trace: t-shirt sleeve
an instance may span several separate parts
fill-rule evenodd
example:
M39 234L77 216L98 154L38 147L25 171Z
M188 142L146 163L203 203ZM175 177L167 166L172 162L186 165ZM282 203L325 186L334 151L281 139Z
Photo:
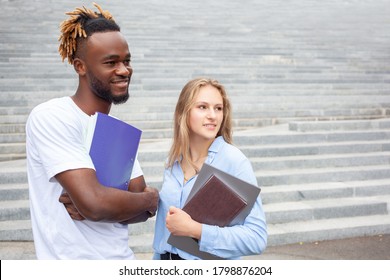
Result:
M143 172L139 163L138 159L137 157L134 163L132 172L131 177L131 179L133 179L143 175Z
M26 127L26 131L35 150L36 154L44 168L47 175L48 179L52 180L55 175L64 171L69 170L83 168L89 168L94 169L94 166L84 145L84 127L78 118L66 112L54 111L52 108L43 110L32 112L29 117Z

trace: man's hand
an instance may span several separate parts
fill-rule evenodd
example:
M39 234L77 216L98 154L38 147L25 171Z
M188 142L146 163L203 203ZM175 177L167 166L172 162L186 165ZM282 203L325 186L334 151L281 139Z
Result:
M159 198L159 194L157 189L150 187L145 187L144 190L144 192L152 193L153 196L151 200L152 201L152 205L150 209L147 211L131 219L121 222L121 224L132 224L137 223L144 222L150 218L154 216L155 216L158 205Z
M150 209L148 209L149 217L153 217L156 213L158 206L159 198L159 194L158 190L152 187L147 186L144 190L144 192L152 193L153 194L153 198L151 200L152 203Z
M59 201L59 202L63 203L67 211L72 219L80 221L85 219L78 211L71 199L69 195L66 193L64 193L60 196Z

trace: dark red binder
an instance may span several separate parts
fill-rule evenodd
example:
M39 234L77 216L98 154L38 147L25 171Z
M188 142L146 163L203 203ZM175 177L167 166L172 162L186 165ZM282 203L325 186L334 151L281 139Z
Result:
M201 223L223 227L229 224L247 204L246 201L224 183L216 176L212 175L203 186L182 209L189 214L192 219Z

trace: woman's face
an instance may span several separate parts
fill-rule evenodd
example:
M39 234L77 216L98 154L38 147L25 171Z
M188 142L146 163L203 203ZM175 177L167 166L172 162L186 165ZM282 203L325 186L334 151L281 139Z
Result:
M189 116L189 120L190 138L197 138L200 140L214 140L217 134L220 129L223 118L223 100L220 92L214 87L210 85L205 86L201 87L195 99L195 105L191 108Z

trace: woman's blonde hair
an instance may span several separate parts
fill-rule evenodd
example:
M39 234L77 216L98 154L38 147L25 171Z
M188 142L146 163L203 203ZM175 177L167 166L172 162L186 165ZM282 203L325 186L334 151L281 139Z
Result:
M232 132L231 109L231 105L226 93L224 86L222 85L216 80L208 78L196 78L189 81L183 88L180 94L176 107L174 115L174 131L173 142L168 155L167 167L172 167L176 160L187 161L197 172L199 171L191 160L189 142L189 122L188 120L190 111L193 107L195 103L195 99L200 89L206 85L210 85L216 88L220 92L223 102L223 120L220 129L217 134L217 137L222 136L227 143L232 143Z

